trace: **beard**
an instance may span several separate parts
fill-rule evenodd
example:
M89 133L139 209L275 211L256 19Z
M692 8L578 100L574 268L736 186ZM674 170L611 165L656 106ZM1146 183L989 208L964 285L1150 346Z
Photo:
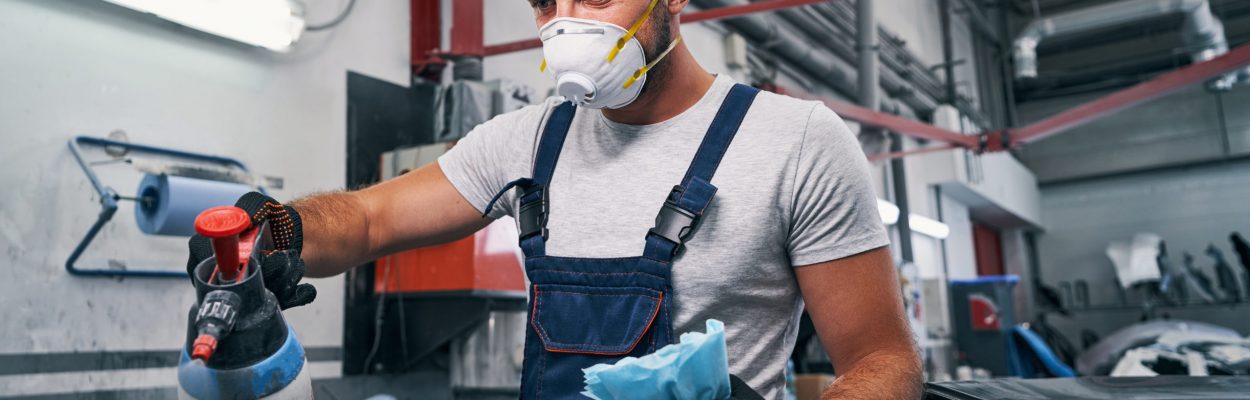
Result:
M644 52L647 62L654 60L671 45L673 38L670 24L671 18L665 7L658 7L652 12L650 28L651 46L644 46ZM646 73L646 80L638 96L643 98L650 92L652 88L661 87L670 75L671 58L665 57Z

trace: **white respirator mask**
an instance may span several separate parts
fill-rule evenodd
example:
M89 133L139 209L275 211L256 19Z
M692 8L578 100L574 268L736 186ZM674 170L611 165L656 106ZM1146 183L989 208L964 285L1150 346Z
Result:
M614 109L626 106L636 99L645 83L647 71L667 55L681 40L679 35L656 59L648 63L642 46L634 36L660 0L652 0L644 13L628 30L616 25L600 21L566 17L555 18L540 28L539 32L543 45L544 58L540 71L550 69L556 79L556 93L580 106L597 109Z

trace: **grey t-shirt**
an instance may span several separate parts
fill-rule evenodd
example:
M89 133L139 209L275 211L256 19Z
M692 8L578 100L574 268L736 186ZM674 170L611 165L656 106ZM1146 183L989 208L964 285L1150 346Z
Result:
M711 182L719 189L685 252L672 264L674 334L704 329L704 320L714 318L725 322L730 370L767 398L782 399L785 365L795 343L797 324L803 305L793 268L842 258L889 244L869 181L868 164L855 136L838 116L821 104L762 91L755 100ZM599 110L578 108L551 182L548 255L594 258L641 256L645 236L670 189L681 180L710 123L734 80L721 74L697 105L666 121L641 127L609 121ZM469 202L482 211L493 195L512 179L530 177L536 144L549 113L561 100L551 97L543 103L501 115L475 128L438 161L449 180ZM515 216L518 204L511 190L492 211L492 217Z

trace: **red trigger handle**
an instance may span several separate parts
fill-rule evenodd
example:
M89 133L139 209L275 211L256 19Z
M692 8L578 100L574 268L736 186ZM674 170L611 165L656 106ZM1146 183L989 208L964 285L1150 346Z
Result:
M215 275L219 274L223 283L233 283L241 277L251 253L253 241L257 230L251 229L251 222L249 216L243 209L232 206L220 206L208 209L199 214L194 222L196 231L211 240L217 264L216 271L209 279L210 283Z

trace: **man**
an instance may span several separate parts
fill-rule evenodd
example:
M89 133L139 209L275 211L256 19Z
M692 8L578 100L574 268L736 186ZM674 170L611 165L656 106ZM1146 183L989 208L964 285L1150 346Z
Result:
M314 195L284 206L256 193L239 200L259 220L269 218L288 245L265 261L266 281L286 307L305 304L316 294L309 284L297 285L305 262L309 276L330 276L385 254L462 238L505 214L518 218L530 287L531 306L522 389L524 398L574 397L582 386L581 367L653 352L686 331L702 331L705 319L715 318L725 323L730 371L768 399L782 398L786 361L794 345L798 319L805 305L839 375L824 398L919 398L920 363L902 313L900 292L868 177L868 165L855 137L835 114L821 104L756 91L701 69L680 39L679 18L687 0L531 0L544 44L544 68L556 75L559 97L498 117L476 128L436 163L364 190ZM192 241L193 260L207 251Z

